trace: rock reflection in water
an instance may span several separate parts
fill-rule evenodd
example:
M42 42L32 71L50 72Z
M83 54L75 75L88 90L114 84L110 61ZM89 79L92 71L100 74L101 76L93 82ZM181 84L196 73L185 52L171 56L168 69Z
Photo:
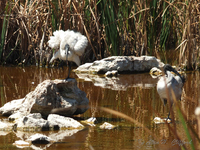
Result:
M144 73L142 74L136 74L120 75L117 77L106 77L97 75L83 74L76 74L80 80L81 79L82 79L86 81L91 81L96 86L98 86L102 88L106 88L114 90L127 90L127 88L136 87L146 88L150 88L155 87L157 80L158 79L152 79L152 78L148 73Z
M46 132L48 133L43 132L42 134L44 134L48 137L54 141L46 145L44 145L43 144L42 149L46 149L48 146L48 149L55 149L57 146L57 144L62 143L66 146L67 145L73 149L73 148L77 148L79 147L78 143L77 145L72 144L74 143L74 139L76 139L79 143L83 143L88 135L88 129L81 130L79 129L75 129L71 130L61 130L57 132L56 131ZM36 134L35 132L26 132L18 131L16 132L15 133L16 137L17 137L22 140L26 141L28 139L32 136ZM41 148L41 145L31 145L31 148L36 149L37 149ZM63 142L63 140L65 141L67 142Z

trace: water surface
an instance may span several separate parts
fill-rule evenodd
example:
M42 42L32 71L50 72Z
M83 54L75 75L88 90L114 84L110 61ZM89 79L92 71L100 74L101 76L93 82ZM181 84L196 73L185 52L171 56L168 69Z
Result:
M156 88L157 79L153 79L148 73L138 74L131 74L121 75L117 78L107 78L95 76L78 76L72 72L71 77L76 78L78 87L87 94L87 96L90 102L90 109L83 114L76 116L76 119L81 120L91 117L96 117L98 122L95 127L86 126L83 130L68 134L68 132L60 131L49 131L41 132L42 134L51 135L63 135L62 139L51 145L35 145L39 147L51 149L123 149L159 149L180 148L181 142L185 142L185 145L190 148L191 141L188 141L179 117L175 110L175 117L176 131L183 141L177 141L174 133L169 130L169 126L173 126L173 124L168 125L162 124L156 125L153 121L154 117L158 116L162 117L166 117L168 112L168 106L164 107L157 93ZM15 99L23 98L27 94L35 89L38 84L47 79L64 79L67 75L67 68L62 69L54 68L40 68L31 66L22 68L20 67L4 67L0 66L0 90L1 94L0 99L0 106L3 106L5 103ZM194 114L194 110L198 104L200 94L200 87L199 72L188 72L186 84L184 85L182 101L178 103L185 112L187 120L187 125L190 124L197 131L197 125L196 118ZM35 133L23 133L18 131L16 132L0 132L0 149L19 149L11 144L20 139L19 137L24 138ZM99 109L99 107L105 107L124 113L143 125L143 127L137 125L127 120L110 113L105 112ZM117 128L110 130L103 130L98 127L102 124L108 122L117 126ZM148 133L144 128L149 129L156 137L155 139L152 134ZM198 144L195 139L193 143ZM6 118L1 115L1 119ZM32 149L35 147L27 148L28 149Z

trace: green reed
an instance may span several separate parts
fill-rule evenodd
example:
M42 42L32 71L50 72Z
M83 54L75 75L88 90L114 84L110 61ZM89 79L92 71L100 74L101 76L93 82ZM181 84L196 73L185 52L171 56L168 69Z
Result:
M5 100L4 88L1 77L0 80L0 93L1 97L0 95L1 103L2 105L6 103Z
M5 16L3 18L3 23L2 27L1 31L2 29L1 33L1 37L0 52L0 62L2 58L1 59L2 55L3 51L4 51L5 45L6 34L8 27L7 29L8 25L9 17L10 13L8 12L9 10L8 11L9 4L10 3L8 3L5 8Z
M183 112L182 113L178 107L177 110L177 111L182 124L187 137L189 142L190 142L190 146L192 150L195 150L195 147L193 142L188 128L186 122L185 118L182 116L184 115Z
M103 0L99 3L99 10L102 10L102 13L101 20L100 20L103 25L105 29L106 41L108 46L107 48L109 51L111 55L118 55L118 40L119 34L117 30L117 25L116 18L117 18L115 14L116 13L114 8L116 5L115 1L111 1Z
M32 64L46 59L53 51L49 49L47 52L48 45L47 42L53 31L62 29L63 30L72 29L78 31L87 36L89 43L86 52L82 58L83 63L114 55L134 55L138 56L145 55L153 55L158 56L158 51L162 50L164 52L168 49L175 49L180 52L178 59L180 64L183 63L189 69L198 69L199 60L199 25L200 25L198 21L200 17L198 8L196 7L198 3L198 0L193 0L189 3L187 0L183 1L168 0L164 1L150 0L145 1L135 0L137 1L127 0L96 0L92 1L88 0L78 1L51 0L39 1L35 0L31 1L27 0L14 2L10 0L6 2L5 8L1 8L2 11L0 21L2 24L0 31L2 32L1 37L0 54L5 57L0 58L1 62L19 63ZM43 59L39 60L40 55L41 55L38 49L44 32L43 30L46 25L46 19L48 14L50 14L45 34L43 52L44 54ZM15 50L9 55L11 51L9 50L16 46ZM8 32L8 36L4 35Z

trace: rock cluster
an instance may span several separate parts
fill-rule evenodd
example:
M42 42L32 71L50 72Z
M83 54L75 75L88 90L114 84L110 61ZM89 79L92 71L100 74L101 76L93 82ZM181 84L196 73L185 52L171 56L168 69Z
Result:
M14 121L14 123L6 121L0 121L0 125L1 125L0 129L5 131L9 130L28 131L54 130L63 129L72 129L83 128L83 125L68 116L70 116L84 113L88 109L89 105L89 101L86 96L86 93L82 91L77 87L77 83L75 79L61 80L46 80L39 84L35 89L35 90L27 94L24 98L16 100L10 101L0 108L0 113L5 116L9 116L8 119L10 121Z
M31 113L40 113L44 118L48 116L50 114L57 114L65 116L70 116L84 113L88 108L89 101L86 96L86 93L82 91L77 87L77 83L75 79L61 80L55 79L57 80L46 80L39 84L38 85L35 89L35 90L27 94L24 98L16 100L14 100L5 104L4 106L0 108L0 113L3 115L9 116L9 120L14 120L18 118L23 118L21 117L26 116Z

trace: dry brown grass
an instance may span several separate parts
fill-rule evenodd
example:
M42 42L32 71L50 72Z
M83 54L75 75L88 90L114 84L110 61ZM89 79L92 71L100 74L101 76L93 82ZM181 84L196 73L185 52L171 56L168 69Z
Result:
M53 31L61 29L64 30L70 29L78 31L87 36L89 41L89 45L82 58L82 63L89 62L113 55L154 55L158 57L158 50L175 49L180 52L177 58L179 64L184 64L189 69L197 69L199 66L199 58L200 54L199 49L199 29L200 5L197 0L192 0L191 2L183 1L138 1L110 1L104 0L100 1L80 0L75 1L65 0L48 0L44 1L30 0L15 0L15 2L2 0L0 3L0 33L6 33L1 36L0 57L1 63L24 64L46 64L49 60L52 54L52 50L48 48L47 42L50 35L52 35ZM5 22L7 26L2 26Z

